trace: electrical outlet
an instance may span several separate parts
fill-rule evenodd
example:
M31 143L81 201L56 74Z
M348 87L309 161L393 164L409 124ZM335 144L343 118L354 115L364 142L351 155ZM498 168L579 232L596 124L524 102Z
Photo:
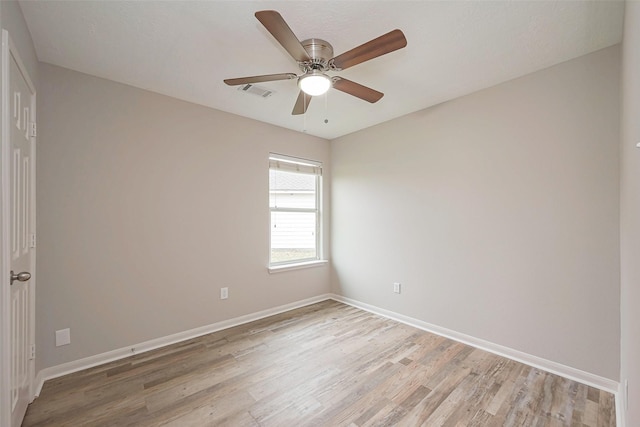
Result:
M393 292L399 294L401 293L401 284L397 282L396 282L394 283L393 284Z
M70 344L70 330L68 327L67 329L59 330L55 332L56 347L57 347Z
M220 289L220 299L228 299L228 287L224 287Z

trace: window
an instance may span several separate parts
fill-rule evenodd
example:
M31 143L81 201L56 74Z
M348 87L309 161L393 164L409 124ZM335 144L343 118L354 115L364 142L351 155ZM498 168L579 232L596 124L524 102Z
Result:
M271 154L269 160L269 202L271 219L270 224L270 266L282 266L320 260L321 256L321 190L322 163L279 155Z

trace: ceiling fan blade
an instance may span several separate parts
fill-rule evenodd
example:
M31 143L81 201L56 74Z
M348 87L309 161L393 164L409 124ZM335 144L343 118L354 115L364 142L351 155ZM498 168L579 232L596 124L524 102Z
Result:
M310 61L311 59L302 45L293 32L278 12L272 10L256 11L255 16L262 24L295 60L299 62Z
M295 105L291 115L296 115L305 114L311 100L312 96L306 94L302 91L300 91Z
M384 94L373 89L367 87L346 79L339 77L335 77L333 83L333 88L372 103L379 101L384 95Z
M297 78L297 75L293 73L283 73L279 74L275 74L245 77L229 79L225 79L224 83L231 86L252 83L267 82L271 81L286 80Z
M403 48L407 45L407 41L402 31L398 29L396 29L379 37L339 55L330 61L337 69L343 70L358 64L394 51Z

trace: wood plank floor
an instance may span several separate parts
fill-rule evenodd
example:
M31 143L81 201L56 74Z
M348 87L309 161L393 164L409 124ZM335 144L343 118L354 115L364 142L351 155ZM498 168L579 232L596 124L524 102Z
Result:
M46 382L40 396L29 406L23 426L421 426L615 426L614 398L611 394L334 301L320 303L58 378Z

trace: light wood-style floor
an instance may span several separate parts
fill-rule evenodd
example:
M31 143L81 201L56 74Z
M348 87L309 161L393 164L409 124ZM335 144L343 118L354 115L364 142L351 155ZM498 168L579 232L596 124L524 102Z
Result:
M334 301L320 303L45 382L39 398L30 405L23 426L306 426L599 426L615 426L614 398L611 394Z

